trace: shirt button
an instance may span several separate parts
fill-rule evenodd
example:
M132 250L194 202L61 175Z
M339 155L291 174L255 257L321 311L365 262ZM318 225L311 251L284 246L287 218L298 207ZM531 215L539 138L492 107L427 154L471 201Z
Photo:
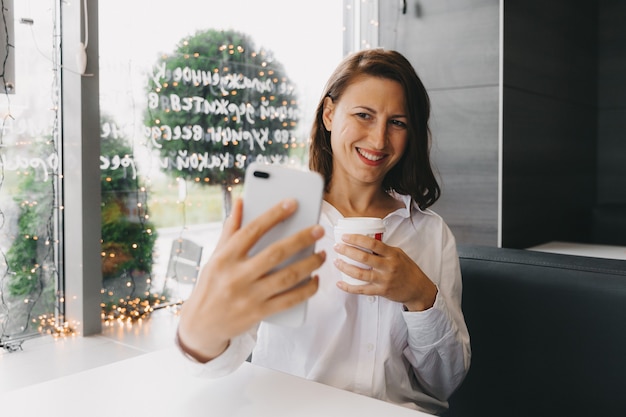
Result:
M374 303L376 302L376 297L374 296L368 296L368 301L373 304Z
M368 352L372 352L374 349L374 345L372 343L368 343L366 346L366 348Z

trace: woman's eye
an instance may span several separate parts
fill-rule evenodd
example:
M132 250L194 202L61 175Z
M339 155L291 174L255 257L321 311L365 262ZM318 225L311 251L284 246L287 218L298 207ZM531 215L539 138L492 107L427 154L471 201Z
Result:
M398 127L405 128L407 127L407 124L405 122L398 120L391 120L391 124Z
M362 119L368 119L372 117L369 114L365 113L357 113L356 116Z

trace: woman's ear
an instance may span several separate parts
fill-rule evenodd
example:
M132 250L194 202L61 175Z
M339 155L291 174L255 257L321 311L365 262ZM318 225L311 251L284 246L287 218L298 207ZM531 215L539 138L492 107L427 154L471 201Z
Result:
M327 131L332 131L332 122L334 110L334 104L331 98L327 96L324 99L322 118L324 126Z

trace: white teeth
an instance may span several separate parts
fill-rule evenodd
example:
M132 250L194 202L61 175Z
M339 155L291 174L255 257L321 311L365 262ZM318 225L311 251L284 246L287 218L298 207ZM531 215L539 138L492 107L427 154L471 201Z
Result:
M362 156L371 161L376 161L380 160L385 156L381 155L375 155L363 150L364 149L357 148L357 150Z

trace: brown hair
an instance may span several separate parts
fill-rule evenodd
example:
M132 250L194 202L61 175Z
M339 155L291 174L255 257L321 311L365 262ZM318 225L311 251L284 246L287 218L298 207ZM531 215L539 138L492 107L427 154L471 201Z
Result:
M333 157L330 141L330 133L324 127L323 118L324 98L329 97L334 101L339 100L352 81L363 75L379 77L395 81L401 85L404 91L408 121L407 132L408 137L405 152L399 161L387 174L383 181L385 191L394 191L400 194L410 195L420 208L424 209L434 204L440 195L440 189L432 169L429 155L431 137L428 122L430 114L430 101L425 88L411 64L401 53L391 50L372 49L356 52L346 57L333 72L327 83L316 110L316 115L311 131L311 141L309 149L309 169L321 173L327 187L332 177L332 161Z

